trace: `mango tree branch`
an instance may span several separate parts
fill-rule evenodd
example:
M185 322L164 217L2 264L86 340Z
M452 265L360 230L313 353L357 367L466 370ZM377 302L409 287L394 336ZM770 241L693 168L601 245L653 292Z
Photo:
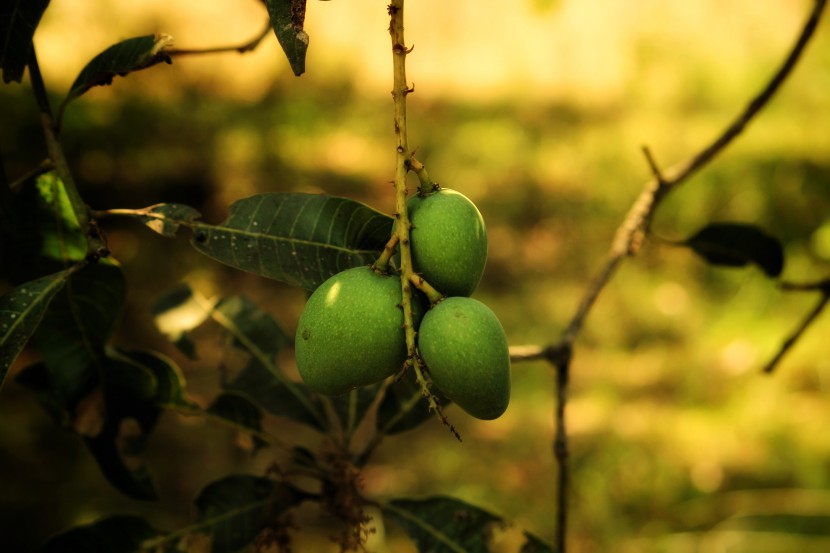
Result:
M242 54L252 51L257 48L264 38L269 35L272 28L269 19L266 23L262 32L252 39L241 44L227 46L213 47L198 49L192 49L172 48L166 49L167 54L171 56L197 55L204 54L214 54L219 53L234 52Z
M660 172L647 149L646 156L655 176L646 186L632 206L617 232L605 263L597 276L591 283L575 315L563 334L562 341L573 344L583 326L589 312L601 292L625 257L636 255L652 220L655 211L666 195L711 161L735 139L770 100L791 73L813 35L826 4L826 0L815 0L815 4L794 45L780 67L763 89L751 100L747 106L717 138L687 161L670 170L665 176Z

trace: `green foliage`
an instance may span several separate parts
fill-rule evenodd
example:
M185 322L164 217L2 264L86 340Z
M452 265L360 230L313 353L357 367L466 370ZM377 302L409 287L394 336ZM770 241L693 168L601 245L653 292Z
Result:
M3 79L5 83L21 81L29 56L33 35L50 0L13 0L5 5L0 13L0 66L3 71Z
M151 526L147 521L140 517L125 515L117 515L108 517L86 525L74 528L51 538L39 549L40 553L132 553L141 549L144 543L159 536L160 532Z
M194 235L192 243L197 250L227 265L312 291L328 278L350 267L369 264L376 259L391 233L392 219L358 202L324 195L298 194L263 194L235 201L230 207L230 212L225 222L215 226L199 223L193 225Z
M280 44L287 57L295 76L301 76L305 71L305 58L310 39L303 29L304 25L306 6L306 0L265 0L273 29Z

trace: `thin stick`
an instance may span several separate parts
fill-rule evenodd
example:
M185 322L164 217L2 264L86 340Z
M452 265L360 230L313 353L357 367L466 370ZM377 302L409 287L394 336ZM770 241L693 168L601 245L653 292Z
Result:
M816 319L821 314L830 299L830 294L823 292L819 301L797 328L784 342L779 350L776 354L766 365L763 369L763 373L771 374L785 355L801 337L807 329Z
M261 42L269 33L272 27L270 21L268 21L262 31L254 38L241 44L228 46L203 48L201 49L188 49L170 48L166 50L166 53L171 56L195 55L234 52L242 54L252 51L258 47Z

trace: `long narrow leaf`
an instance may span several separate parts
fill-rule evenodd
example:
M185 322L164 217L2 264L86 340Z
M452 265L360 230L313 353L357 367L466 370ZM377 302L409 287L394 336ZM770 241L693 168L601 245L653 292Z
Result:
M10 0L0 11L0 65L3 71L3 80L7 83L14 81L20 83L27 63L33 36L43 14L49 4L49 0Z
M55 296L63 287L70 272L66 270L20 285L0 298L0 388L10 366L37 329L49 305Z
M274 32L282 48L286 55L295 75L299 76L305 72L305 59L309 41L307 33L303 30L306 7L306 0L265 0Z
M193 223L194 235L192 245L204 254L233 267L310 290L314 289L330 276L352 267L369 264L379 256L391 233L392 218L354 200L323 195L286 193L257 195L240 200L231 205L228 218L219 225Z
M76 527L52 537L40 548L39 553L132 553L140 550L145 542L161 535L159 531L152 527L145 519L136 516L116 515L85 525Z

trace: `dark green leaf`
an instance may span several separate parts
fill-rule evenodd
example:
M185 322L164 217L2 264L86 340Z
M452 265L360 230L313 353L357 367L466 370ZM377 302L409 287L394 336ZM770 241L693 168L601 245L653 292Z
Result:
M141 549L143 543L158 537L162 534L141 517L124 515L115 515L87 525L79 526L57 535L48 540L40 549L40 553L132 553Z
M7 83L14 81L20 82L27 64L33 36L43 14L49 4L49 0L9 0L0 10L0 66L3 70L3 80Z
M546 543L536 536L526 531L524 533L526 541L519 553L555 553L553 547Z
M170 359L156 352L137 350L119 351L118 359L135 365L149 372L155 379L155 385L152 396L152 400L156 405L168 407L195 407L194 403L187 399L185 392L186 384L185 379L178 366Z
M140 211L137 216L144 224L152 230L166 237L175 237L181 225L189 226L193 222L201 217L201 214L195 209L189 206L181 204L165 203L151 206Z
M0 385L1 387L9 368L37 328L41 321L47 308L54 297L63 287L69 275L69 271L61 271L18 286L0 298Z
M250 352L260 359L273 363L274 356L286 346L292 343L291 338L287 335L274 318L260 308L256 303L244 296L234 296L221 300L210 315L231 333L235 340L235 345Z
M65 104L80 96L94 86L109 85L115 76L125 76L131 72L147 68L161 62L172 63L166 50L172 41L171 37L164 35L148 35L125 40L109 47L94 58L84 67L72 85L64 103Z
M488 540L492 526L502 522L500 518L486 511L457 499L448 497L437 496L421 500L395 500L381 506L384 515L397 523L415 543L420 553L488 553Z
M288 485L264 478L248 475L231 475L210 484L202 489L195 500L198 518L206 532L212 535L212 553L228 553L236 551L252 542L265 527L274 523L276 518L284 511L306 499L308 495Z
M156 496L150 472L138 456L145 448L147 440L160 415L160 409L155 400L158 384L153 372L133 363L128 363L115 359L108 359L103 390L103 425L98 432L86 437L85 441L107 480L117 489L131 498L143 500L155 500ZM123 424L129 420L132 424Z
M119 267L104 262L86 266L69 277L62 291L55 296L35 335L35 344L51 374L56 388L64 399L66 409L72 412L80 399L88 394L98 381L99 375L107 363L105 347L121 310L126 293L124 277Z
M376 260L391 235L392 218L352 200L323 195L286 193L258 195L240 200L231 205L228 218L220 225L194 224L193 246L203 253L221 262L240 269L310 290L314 289L331 276L348 268L369 264Z
M324 415L322 404L316 395L311 394L305 386L292 382L287 381L284 377L280 377L253 358L237 377L226 386L228 390L240 392L244 394L264 409L277 416L288 418L302 423L324 432L328 429L328 424Z
M195 346L187 334L210 317L210 304L207 299L195 293L188 284L184 284L159 297L151 308L157 328L183 353L191 359L196 359Z
M429 409L429 404L422 394L413 370L408 370L401 378L388 387L384 397L379 406L377 418L377 427L387 434L395 434L413 429L435 416ZM450 402L433 387L431 391L437 398L440 405L445 406Z
M43 363L38 363L24 368L15 376L15 382L34 393L39 404L53 420L57 424L63 426L69 424L69 415L65 408L62 396L58 392L52 380L51 374Z
M770 277L777 277L783 271L784 257L783 249L779 241L754 225L735 223L717 223L706 226L683 243L711 263L717 265L736 267L742 267L750 263L757 265Z
M309 36L303 31L306 6L306 0L265 0L271 21L271 25L280 44L287 57L295 76L299 76L305 72L305 59L309 41Z
M217 397L207 409L208 413L227 421L245 431L253 431L254 452L268 444L257 434L262 432L262 410L245 396L235 392L225 392Z
M222 300L211 313L212 318L225 328L234 339L235 346L250 353L253 357L246 368L226 387L230 390L240 391L271 413L293 419L323 430L327 427L320 401L303 386L288 379L275 364L275 355L292 341L274 319L246 297L238 296Z

